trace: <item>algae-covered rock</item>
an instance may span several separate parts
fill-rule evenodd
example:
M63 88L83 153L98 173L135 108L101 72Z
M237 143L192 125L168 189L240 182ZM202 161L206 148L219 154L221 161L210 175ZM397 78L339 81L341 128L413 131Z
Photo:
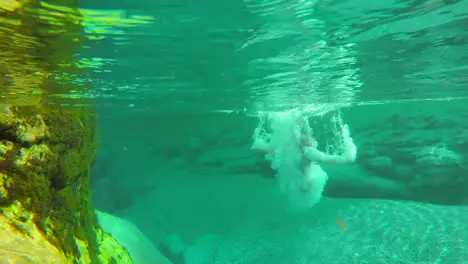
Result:
M99 222L103 229L110 234L121 244L125 246L133 260L134 264L145 264L149 263L156 264L172 264L152 243L135 225L127 220L100 211L96 211L99 221Z
M64 255L48 241L46 237L40 232L35 224L30 220L34 217L31 213L24 211L24 210L19 203L17 203L7 209L2 209L0 216L0 263L48 263L52 264L59 263L67 263Z
M37 129L34 137L40 140L27 142L20 139L23 132L17 126L8 130L8 135L0 134L0 201L3 209L7 211L17 204L21 204L22 210L29 215L28 220L31 225L43 234L42 238L50 244L67 259L66 263L133 263L126 250L115 240L101 230L97 222L93 207L90 202L90 167L94 159L97 146L96 115L89 108L61 108L48 106L41 109L22 106L15 107L11 106L9 112L16 121L14 123L32 127L37 123L35 116L39 114L43 118L41 122L42 129ZM6 218L14 223L22 221L11 220L7 215Z
M10 118L15 120L16 126L10 127L5 123L1 123L0 144L0 199L3 209L7 210L18 202L31 216L30 221L43 233L45 238L62 253L69 260L78 260L82 263L98 263L99 249L99 240L96 234L98 226L90 200L89 180L90 176L90 169L96 149L96 135L95 114L87 108L75 108L65 109L49 106L41 108L24 106L9 106L9 111L0 112L0 120L7 120L2 115L8 114ZM25 130L20 127L30 128L31 136L34 140L24 140ZM86 255L79 250L86 247ZM41 116L41 122L36 118Z
M133 263L133 261L126 249L113 238L110 234L106 233L99 229L98 231L100 240L99 241L99 247L100 255L98 256L100 263Z
M75 54L82 35L81 16L77 8L78 1L58 0L49 1L27 0L23 1L0 1L0 50L4 51L0 63L0 164L0 255L0 263L7 261L15 263L93 263L133 263L124 248L100 229L90 199L90 168L94 160L97 146L96 114L85 102L79 107L65 107L48 102L50 94L86 90L86 86L78 87L59 76L76 76L80 74L75 66L73 54Z
M109 264L120 263L134 263L132 259L126 249L120 244L109 234L104 232L99 228L95 230L97 235L99 248L99 254L97 257L97 262L93 262L90 257L90 253L88 249L86 241L76 239L76 244L80 253L81 258L79 260L75 260L79 263L100 263L104 264L111 263Z
M48 241L47 237L39 230L33 220L34 216L33 214L25 210L19 202L15 202L12 206L2 209L0 215L0 252L0 263L48 263L52 264L65 263L134 263L125 248L121 245L110 235L104 232L99 228L95 230L98 238L99 252L98 258L99 262L91 262L90 253L86 241L74 239L81 256L79 259L67 259L64 254Z

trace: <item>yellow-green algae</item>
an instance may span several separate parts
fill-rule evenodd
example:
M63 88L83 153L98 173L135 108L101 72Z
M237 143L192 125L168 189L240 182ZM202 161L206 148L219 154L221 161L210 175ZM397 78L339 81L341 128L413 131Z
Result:
M99 228L95 214L90 202L90 191L89 187L90 167L95 157L96 147L96 114L90 107L78 107L64 108L47 103L47 95L69 89L66 84L57 82L54 76L59 72L77 72L72 56L81 39L82 31L80 14L75 7L78 1L57 0L47 2L56 6L67 6L67 11L55 16L53 21L44 16L44 3L37 0L17 1L9 0L0 2L0 21L3 25L0 29L0 55L4 58L0 63L0 75L5 76L0 79L0 122L0 219L10 227L9 232L16 232L26 238L35 234L32 230L39 230L43 235L35 235L39 242L41 237L51 243L63 257L56 257L63 263L132 263L125 249Z

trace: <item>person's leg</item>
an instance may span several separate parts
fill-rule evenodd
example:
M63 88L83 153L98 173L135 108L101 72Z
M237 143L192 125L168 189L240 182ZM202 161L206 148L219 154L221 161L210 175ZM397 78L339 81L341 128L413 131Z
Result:
M318 164L312 163L304 170L304 176L303 181L299 187L300 191L306 195L307 203L312 206L319 202L321 200L328 178L327 174Z

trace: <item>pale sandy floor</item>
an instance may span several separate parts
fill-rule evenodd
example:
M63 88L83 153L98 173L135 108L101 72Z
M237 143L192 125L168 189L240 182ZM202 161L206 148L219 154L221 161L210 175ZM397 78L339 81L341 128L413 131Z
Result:
M212 234L211 240L203 245L198 244L200 249L205 251L204 259L206 264L249 263L362 263L421 264L438 263L457 264L468 263L468 233L465 227L468 222L468 208L445 207L393 201L325 199L318 205L306 213L293 213L287 209L283 197L279 195L275 181L253 175L234 176L212 175L191 175L187 172L174 173L157 181L157 190L136 203L136 205L125 212L126 217L135 222L150 239L157 244L171 234L178 234L187 246L194 246L199 238Z

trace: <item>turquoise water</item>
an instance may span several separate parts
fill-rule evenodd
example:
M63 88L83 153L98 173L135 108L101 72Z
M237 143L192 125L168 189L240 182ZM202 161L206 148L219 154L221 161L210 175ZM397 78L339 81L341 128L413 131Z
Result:
M175 263L315 263L425 263L468 263L466 221L468 214L466 151L467 141L465 114L468 100L467 77L468 61L465 26L468 15L468 1L251 1L159 3L155 2L88 4L93 7L119 8L156 17L155 24L129 29L120 39L112 38L94 45L88 50L91 54L116 60L107 66L108 73L90 72L89 77L96 81L102 138L100 156L95 167L94 187L96 207L130 220ZM358 151L356 163L345 165L322 164L328 178L323 200L303 212L292 211L279 189L275 172L264 158L250 150L259 112L281 111L297 108L307 108L309 120L320 148L335 144L337 130L332 121L338 111L349 126Z
M324 197L318 205L301 212L292 211L280 191L273 172L263 157L249 150L252 131L256 124L256 119L243 114L177 115L128 116L112 114L101 116L101 133L107 136L102 139L100 157L95 168L95 198L98 208L132 220L156 244L183 244L189 263L463 263L468 259L466 248L468 236L463 225L468 214L466 207L466 172L463 142L466 142L454 113L461 113L467 102L450 101L360 106L342 109L343 118L350 124L358 150L357 163L348 165L322 165L329 177ZM327 127L329 120L325 117L310 118L316 127ZM198 262L192 251L198 250L204 262ZM363 118L371 110L373 114Z
M84 1L82 7L125 10L125 16L146 15L156 19L151 24L122 29L101 41L93 41L92 48L84 49L83 55L106 59L104 69L88 73L97 83L95 91L101 99L100 105L130 105L137 109L146 109L160 113L165 112L194 113L246 109L252 112L259 110L286 109L297 105L323 103L358 103L467 97L466 78L467 65L465 19L466 1L460 1L365 1L225 1L221 4L214 1L177 1L169 4L164 1L151 1L138 3L113 1Z
M48 103L74 107L84 103L97 107L100 135L98 157L92 168L93 203L98 210L126 220L130 228L100 217L103 228L121 239L130 252L139 252L137 264L158 263L154 256L157 249L174 264L362 264L468 264L468 165L467 161L468 139L468 42L468 1L428 0L424 1L240 0L214 1L167 0L115 1L81 0L82 10L94 10L108 20L90 20L84 24L84 40L75 56L84 70L78 74L62 73L57 76L75 85L90 83L89 89L56 90L48 95ZM295 174L303 174L308 165L283 164L303 149L286 140L294 137L295 124L277 140L274 151L282 154L272 158L251 150L255 128L260 127L273 135L289 124L283 122L277 130L273 129L274 115L292 110L298 110L307 120L318 149L328 154L341 155L350 149L343 134L344 123L348 125L351 138L357 149L356 158L345 164L318 163L326 178L319 202L310 204L307 195L293 205L279 186ZM260 126L259 115L271 117L270 123Z

